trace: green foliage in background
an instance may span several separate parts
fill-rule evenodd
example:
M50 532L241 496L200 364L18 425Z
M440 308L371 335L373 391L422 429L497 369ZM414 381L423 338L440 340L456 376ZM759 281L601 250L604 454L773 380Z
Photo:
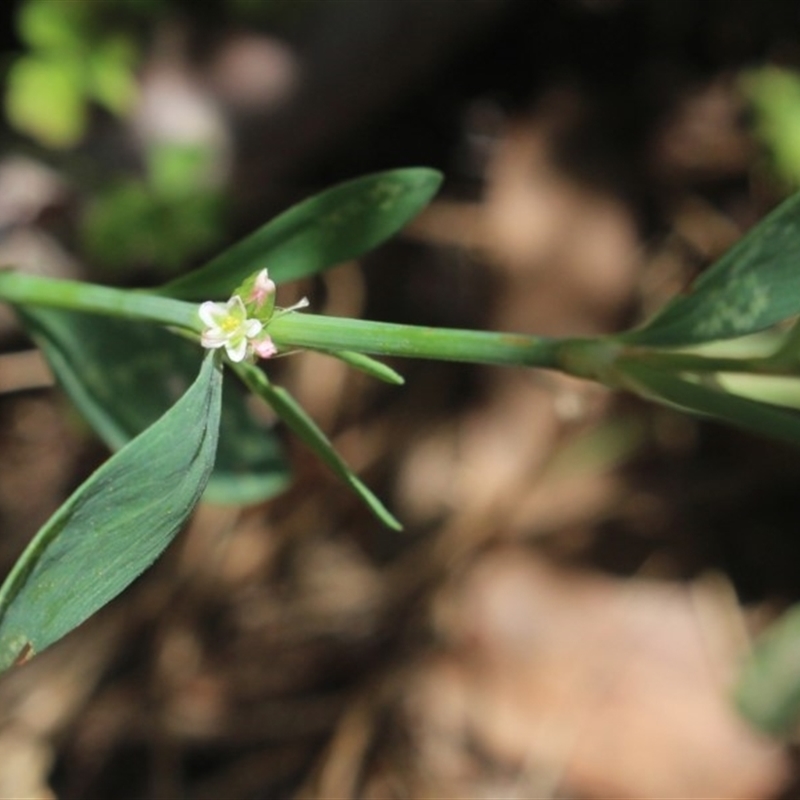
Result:
M98 29L95 13L99 5L88 0L25 0L20 7L17 17L18 34L29 50L11 65L6 81L5 112L11 124L46 147L67 148L75 145L83 138L87 127L89 106L92 101L115 115L125 115L132 108L137 92L134 70L138 56L133 39L120 32L105 33Z
M789 737L795 733L800 717L800 604L790 610L762 636L756 648L746 664L737 687L737 702L742 713L755 724L767 732L777 736Z
M164 274L174 273L190 259L219 243L224 236L223 215L223 192L215 187L210 177L214 155L210 148L198 145L175 143L152 144L147 150L145 175L120 177L101 189L88 201L81 225L81 241L87 256L109 271L123 274L145 266L156 266Z
M739 84L752 112L754 133L764 147L767 158L773 172L790 191L800 186L800 72L770 65L748 71L742 75Z
M139 58L136 18L168 10L162 0L106 3L89 0L23 0L17 15L17 29L28 50L13 61L6 76L5 111L9 123L44 147L56 151L75 147L88 133L92 103L121 118L132 112L138 95L136 68ZM145 145L141 174L121 174L113 169L105 171L84 204L79 233L84 255L93 263L122 276L143 268L154 268L165 275L176 272L184 263L220 243L224 235L223 214L224 189L212 173L217 155L211 146L177 142L158 142Z

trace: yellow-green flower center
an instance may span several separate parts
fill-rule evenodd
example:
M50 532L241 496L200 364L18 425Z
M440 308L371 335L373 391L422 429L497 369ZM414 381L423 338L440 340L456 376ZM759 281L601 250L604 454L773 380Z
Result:
M241 327L242 321L232 314L228 314L222 319L218 323L220 330L229 335L235 333Z

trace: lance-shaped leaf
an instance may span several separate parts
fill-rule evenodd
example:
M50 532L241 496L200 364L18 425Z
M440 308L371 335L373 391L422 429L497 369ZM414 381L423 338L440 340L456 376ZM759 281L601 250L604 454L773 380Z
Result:
M39 652L71 631L122 591L161 554L181 528L199 500L211 473L217 442L221 402L222 374L212 355L207 356L195 382L168 412L113 456L73 493L29 544L0 589L0 669L6 669L17 660Z
M405 380L397 371L385 364L362 353L356 351L334 350L318 350L318 352L328 355L378 380L395 385L403 385Z
M409 168L389 171L367 176L338 185L292 207L200 268L165 285L159 292L174 297L195 300L221 299L226 297L248 276L266 266L273 281L280 283L311 275L347 260L355 258L372 249L397 232L426 206L441 185L442 176L437 171L425 168Z
M763 730L776 735L787 735L796 730L800 720L800 630L800 605L794 605L758 639L741 672L735 694L738 707L749 721Z
M621 340L639 345L666 346L684 346L741 336L761 330L800 313L800 192L788 199L751 230L721 258L698 278L687 293L674 299L659 313L642 327L621 335Z
M355 492L381 522L391 529L402 530L402 525L386 508L380 500L352 470L335 449L329 439L285 388L273 386L265 374L254 366L244 362L234 365L234 369L250 389L268 403L295 435L314 451L321 460Z
M28 329L45 354L59 381L88 422L111 449L119 449L167 411L192 381L200 368L203 352L197 344L183 339L156 325L98 315L26 306L18 310ZM266 500L283 490L289 482L290 475L278 442L271 430L257 420L248 408L240 384L231 377L226 377L219 450L206 496L213 503L248 504Z
M626 387L641 395L692 413L717 419L762 435L800 445L800 415L790 410L730 394L639 362L620 361L618 365L619 371L624 377Z

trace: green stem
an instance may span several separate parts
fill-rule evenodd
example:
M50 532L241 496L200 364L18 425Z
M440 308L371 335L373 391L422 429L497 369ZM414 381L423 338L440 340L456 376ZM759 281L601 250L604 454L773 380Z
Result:
M45 278L8 270L0 270L0 299L18 305L33 305L60 308L75 311L156 322L168 325L199 331L200 321L198 317L196 304L129 290L119 289L83 282Z
M329 350L350 350L377 355L459 361L475 363L518 365L559 368L559 349L562 342L538 337L512 334L425 327L296 313L291 313L277 318L269 324L268 330L276 344L285 347L304 347Z

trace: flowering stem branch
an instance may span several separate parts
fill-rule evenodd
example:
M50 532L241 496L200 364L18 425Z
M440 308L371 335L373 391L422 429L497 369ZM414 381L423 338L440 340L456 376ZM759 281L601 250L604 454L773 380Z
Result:
M779 375L797 374L795 359L769 357L740 359L711 357L628 346L613 339L580 340L552 339L527 335L427 327L298 313L277 313L265 328L276 344L284 348L305 348L331 352L342 351L364 354L550 368L611 384L615 366L628 360L647 362L671 371L710 372L742 372ZM84 282L51 279L0 268L0 298L13 304L43 306L152 322L181 329L199 337L203 327L196 304L140 291L112 288Z
M267 328L276 344L286 347L305 347L313 349L353 351L377 355L558 368L559 341L524 335L433 328L295 313L274 316ZM196 304L147 293L101 286L89 283L45 278L7 270L0 270L0 299L19 305L27 304L155 322L184 329L199 334L203 327Z

